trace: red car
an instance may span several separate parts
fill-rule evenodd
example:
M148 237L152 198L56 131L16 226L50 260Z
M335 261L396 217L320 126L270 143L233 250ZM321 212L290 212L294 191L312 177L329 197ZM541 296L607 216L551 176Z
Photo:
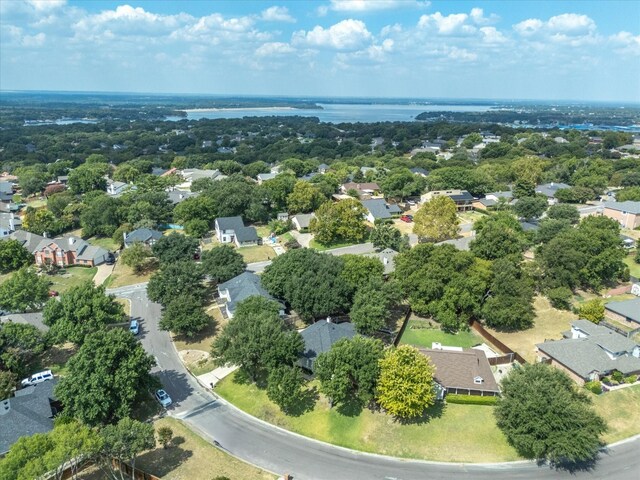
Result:
M59 294L59 292L54 290L50 290L48 293L49 297L57 297Z
M410 215L402 215L400 219L405 222L407 223L411 223L413 221L413 217Z

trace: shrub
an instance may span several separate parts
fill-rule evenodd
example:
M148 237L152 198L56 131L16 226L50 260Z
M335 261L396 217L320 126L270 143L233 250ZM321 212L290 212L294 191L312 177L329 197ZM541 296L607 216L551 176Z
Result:
M497 403L498 397L492 396L476 396L470 395L448 394L445 399L447 403L457 404L478 405L487 405L492 406Z
M568 310L570 309L570 301L572 294L571 290L566 287L559 287L551 289L547 292L547 296L551 304L554 308Z
M624 377L624 382L628 384L631 384L636 382L637 380L637 375L631 375L625 378Z
M589 381L591 382L586 382L584 386L585 388L593 393L598 395L602 393L602 385L600 381Z
M624 383L624 379L625 380L623 375L622 372L616 370L612 373L611 378L619 384L620 383Z

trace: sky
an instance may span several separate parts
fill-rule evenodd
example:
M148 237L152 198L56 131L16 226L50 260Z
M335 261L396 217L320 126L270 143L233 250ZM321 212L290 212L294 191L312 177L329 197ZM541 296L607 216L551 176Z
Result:
M0 0L0 90L43 90L295 96L569 100L640 102L640 0L572 1L518 0L506 1L339 0L205 1Z

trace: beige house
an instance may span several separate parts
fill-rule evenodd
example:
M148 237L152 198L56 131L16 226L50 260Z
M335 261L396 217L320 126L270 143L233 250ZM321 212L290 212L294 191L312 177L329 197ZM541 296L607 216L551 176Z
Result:
M604 215L617 221L623 228L634 229L640 227L640 201L625 201L623 202L605 202L603 214Z

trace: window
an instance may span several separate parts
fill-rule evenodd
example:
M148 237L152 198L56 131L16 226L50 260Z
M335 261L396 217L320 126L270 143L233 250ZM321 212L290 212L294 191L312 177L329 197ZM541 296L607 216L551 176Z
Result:
M476 376L474 379L474 384L482 384L483 382L483 378L479 376Z

